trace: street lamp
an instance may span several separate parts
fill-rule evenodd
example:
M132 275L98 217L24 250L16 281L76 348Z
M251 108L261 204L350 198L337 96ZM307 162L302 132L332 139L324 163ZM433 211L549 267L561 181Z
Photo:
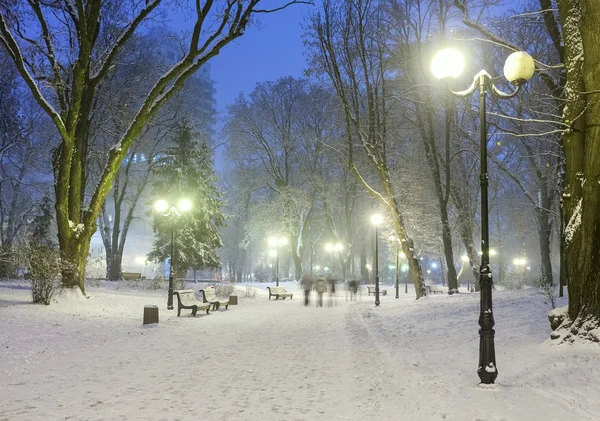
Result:
M480 106L480 162L481 210L481 243L482 257L479 277L480 289L480 311L479 324L481 328L479 331L480 339L478 374L482 383L487 384L493 384L498 374L496 366L494 339L495 332L493 328L495 324L492 309L492 276L489 264L488 192L486 98L488 90L497 98L506 99L514 97L520 90L521 86L533 76L535 69L534 61L527 52L515 52L508 57L504 66L504 74L507 80L516 87L514 91L508 94L501 91L494 85L492 77L484 70L480 71L475 77L470 87L466 90L458 92L450 91L454 95L461 97L470 96L479 86ZM437 79L444 80L458 77L464 69L464 61L461 55L456 49L447 48L438 52L432 62L432 73Z
M331 269L331 274L332 278L334 276L335 258L335 253L338 253L343 250L343 245L339 242L335 244L329 243L328 242L325 246L325 250L330 253L331 257L332 266Z
M409 293L408 292L408 268L409 270L408 264L403 264L401 269L405 274L405 294ZM403 252L401 252L401 257L405 257Z
M182 216L180 212L186 212L192 209L192 202L189 200L184 198L179 200L177 204L166 201L161 199L156 201L154 205L156 211L160 212L164 217L171 217L171 236L169 282L167 307L168 311L173 309L173 290L174 278L173 280L175 261L174 247L175 241L175 236L174 221L176 216Z
M379 279L378 256L378 227L383 221L382 215L378 214L373 214L371 217L371 222L375 227L375 257L374 261L375 277L375 305L378 306L380 305L379 292L380 294L379 285Z
M270 247L274 247L276 260L276 286L279 286L279 266L278 251L280 247L286 245L288 241L287 238L283 237L275 237L273 236L268 238L268 243ZM273 254L272 251L271 254Z

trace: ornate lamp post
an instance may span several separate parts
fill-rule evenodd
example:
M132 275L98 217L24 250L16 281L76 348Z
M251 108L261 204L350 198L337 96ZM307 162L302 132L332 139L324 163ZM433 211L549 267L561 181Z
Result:
M449 91L456 96L463 97L470 96L479 86L480 108L480 175L481 197L481 246L482 256L479 276L480 290L480 306L479 329L480 339L478 374L482 383L487 384L493 384L498 374L496 365L494 341L494 319L492 309L492 276L489 264L488 194L486 98L489 90L496 98L506 99L514 97L520 90L521 86L533 76L535 68L534 62L530 55L525 52L515 52L508 57L504 66L504 74L507 80L515 86L515 90L508 94L501 91L494 85L492 77L484 69L475 75L473 82L468 89L459 92ZM464 62L461 55L456 49L447 48L438 52L432 62L432 73L437 79L446 80L457 77L463 72Z
M279 248L287 244L288 240L284 237L274 237L274 236L268 238L268 243L270 247L274 247L276 260L276 286L279 286L279 265L278 252Z
M171 236L169 282L167 307L168 311L173 309L173 295L175 256L174 252L175 242L175 232L174 221L176 217L181 216L181 212L186 212L192 209L192 204L190 200L186 199L180 199L177 205L161 199L156 201L154 206L156 211L160 212L163 216L171 218Z
M382 215L378 214L373 214L371 217L371 222L375 227L375 250L374 259L375 281L375 305L378 306L380 305L380 299L379 292L380 294L379 281L379 276L378 253L378 227L383 221Z
M409 293L408 292L408 264L403 264L402 266L402 270L405 274L405 294ZM405 258L405 256L403 252L401 252L401 257Z

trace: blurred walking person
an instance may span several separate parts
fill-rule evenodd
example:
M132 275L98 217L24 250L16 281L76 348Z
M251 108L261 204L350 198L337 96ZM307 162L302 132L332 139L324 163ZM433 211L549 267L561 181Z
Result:
M313 280L311 276L307 274L304 274L301 279L301 284L302 288L304 291L304 305L308 307L310 300L310 293L313 287Z
M350 300L352 301L355 299L358 288L358 282L355 280L349 280L348 283L348 291L350 294Z
M336 283L335 278L332 277L328 278L327 282L329 285L329 297L328 306L336 305L337 305L336 295Z
M327 285L325 280L323 276L322 275L318 277L318 278L315 285L315 289L318 295L317 298L317 306L323 307L323 295L324 293L327 289Z

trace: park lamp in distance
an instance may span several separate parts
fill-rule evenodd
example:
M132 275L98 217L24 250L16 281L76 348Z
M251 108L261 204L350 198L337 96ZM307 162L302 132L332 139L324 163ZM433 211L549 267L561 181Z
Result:
M268 245L271 247L277 247L286 245L288 243L288 239L285 237L278 237L272 236L268 238Z
M432 65L431 69L434 76L439 80L448 79L454 79L461 75L464 69L464 59L461 53L457 50L453 48L446 48L437 52L432 61ZM520 50L509 55L504 64L504 75L509 82L515 85L522 85L533 76L535 69L533 58L526 52Z
M159 212L165 212L171 208L171 209L175 208L176 211L181 212L186 212L192 209L192 202L188 199L179 199L177 206L170 206L168 201L161 199L157 200L154 205L155 209Z
M383 216L380 214L373 214L371 217L371 223L376 226L382 224L383 220Z
M343 245L340 243L333 244L331 243L327 243L325 246L325 250L329 252L339 252L343 250Z

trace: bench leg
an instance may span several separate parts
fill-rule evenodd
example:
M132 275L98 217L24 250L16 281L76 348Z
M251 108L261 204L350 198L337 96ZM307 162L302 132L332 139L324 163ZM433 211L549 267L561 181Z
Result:
M194 306L192 309L192 316L195 317L198 309L197 306Z
M178 306L178 310L177 317L180 317L181 310L181 306Z

